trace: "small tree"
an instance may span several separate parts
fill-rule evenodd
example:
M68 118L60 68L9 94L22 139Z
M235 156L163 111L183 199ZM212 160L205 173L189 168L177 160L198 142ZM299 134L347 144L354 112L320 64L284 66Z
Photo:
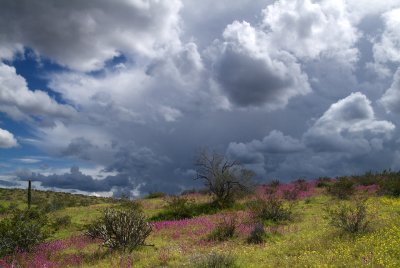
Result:
M232 204L236 197L241 194L252 191L254 172L245 168L237 161L228 159L224 156L214 152L211 154L207 151L203 149L198 156L196 163L197 179L202 180L209 192L214 195L216 204L222 207L224 207Z

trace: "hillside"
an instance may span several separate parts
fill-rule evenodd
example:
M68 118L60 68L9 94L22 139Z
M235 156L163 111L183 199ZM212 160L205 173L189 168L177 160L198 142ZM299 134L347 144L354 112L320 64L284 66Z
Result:
M210 262L224 259L226 265L217 267L357 267L365 266L378 267L400 267L400 198L381 192L379 186L371 183L367 185L355 184L351 193L342 199L335 193L333 185L338 185L338 180L323 179L311 182L299 181L287 184L257 186L255 194L243 197L228 208L218 209L210 205L213 198L205 194L193 193L178 197L165 197L147 198L136 201L120 200L50 192L32 191L33 205L47 212L48 218L58 223L56 230L46 242L39 245L30 252L21 252L4 257L0 262L0 267L62 267L211 267ZM147 246L140 247L131 252L113 251L101 246L101 241L82 236L85 226L100 216L103 209L111 207L119 208L133 205L142 207L144 213L151 222L152 231L146 242ZM290 211L290 217L279 220L262 220L264 232L262 243L249 243L249 236L259 222L255 222L253 206L256 198L263 198L270 190L281 203L282 207ZM333 226L328 210L335 207L349 205L361 199L365 201L368 226L364 231L351 234ZM1 218L7 218L14 207L25 208L26 191L0 189ZM210 232L217 238L221 238L221 234L216 234L215 229L224 224L234 224L234 235L227 239L211 239ZM178 219L176 211L188 213L185 219ZM172 205L181 202L174 210Z

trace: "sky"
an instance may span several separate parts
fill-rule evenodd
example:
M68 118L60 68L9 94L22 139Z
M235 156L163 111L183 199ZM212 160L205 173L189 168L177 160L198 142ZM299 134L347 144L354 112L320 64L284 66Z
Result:
M274 179L285 181L301 178L331 177L400 168L400 0L394 0L168 0L80 0L60 1L0 0L0 187L26 187L26 179L33 179L35 188L107 196L119 196L123 193L138 196L154 191L174 193L202 185L194 179L196 154L203 148L216 151L240 162L256 173L256 180L261 183Z

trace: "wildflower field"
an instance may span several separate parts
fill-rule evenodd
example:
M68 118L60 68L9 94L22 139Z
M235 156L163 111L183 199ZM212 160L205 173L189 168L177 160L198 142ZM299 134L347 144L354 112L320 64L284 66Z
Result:
M166 215L171 197L165 196L143 199L135 201L148 220L152 230L144 245L131 251L113 250L103 245L103 241L85 236L85 227L98 218L105 208L119 207L133 201L77 196L67 194L33 191L33 198L37 198L34 206L50 205L47 211L48 218L56 223L49 238L29 251L17 251L2 257L0 267L400 267L400 197L380 193L378 186L372 184L367 186L355 185L351 198L339 199L330 193L328 187L321 181L302 181L283 184L258 186L253 194L241 197L232 206L221 209L204 209L213 199L206 194L192 193L178 197L184 199L190 210L187 218L159 220ZM348 233L332 225L328 210L334 206L350 204L357 198L364 200L368 226L361 232ZM290 211L290 216L279 220L273 218L260 220L251 205L272 196L280 202L277 207ZM25 192L21 190L12 190L0 189L1 218L6 218L11 208L25 208ZM225 237L220 232L215 235L220 239L212 239L215 229L230 223L232 233ZM249 237L261 223L263 233L259 243L250 243ZM212 264L218 263L218 258L226 258L217 266ZM336 181L325 179L328 185ZM196 215L189 214L196 210Z

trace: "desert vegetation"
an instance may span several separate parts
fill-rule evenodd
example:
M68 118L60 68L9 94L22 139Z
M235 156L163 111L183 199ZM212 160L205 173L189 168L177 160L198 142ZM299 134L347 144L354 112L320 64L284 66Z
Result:
M312 267L317 266L340 267L349 266L400 267L400 197L400 173L388 171L336 178L321 178L313 180L300 179L290 182L271 181L265 184L256 185L242 167L222 157L210 162L217 172L211 177L203 179L205 191L186 191L180 195L172 196L158 192L151 193L144 198L139 200L104 198L33 190L31 194L31 208L27 209L27 190L9 189L0 189L0 267L7 267ZM235 167L227 171L224 165ZM199 174L207 175L200 168ZM243 175L245 180L237 178ZM219 193L228 190L224 195Z

